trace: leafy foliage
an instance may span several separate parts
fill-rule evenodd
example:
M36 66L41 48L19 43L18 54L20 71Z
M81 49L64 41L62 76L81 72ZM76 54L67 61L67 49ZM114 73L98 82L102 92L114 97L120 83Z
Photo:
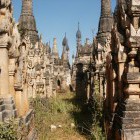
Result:
M17 140L18 138L18 134L17 133L18 127L17 123L13 120L10 120L6 122L0 122L0 140Z
M26 126L22 124L19 126L19 121L15 119L10 119L4 122L0 122L0 140L25 140L27 139L28 131Z
M103 130L102 131L103 123L103 97L100 96L99 89L99 81L96 80L94 83L95 84L94 87L94 93L92 99L90 101L90 105L89 107L92 114L92 122L93 120L92 129L92 134L91 132L92 138L94 140L105 140L105 136Z

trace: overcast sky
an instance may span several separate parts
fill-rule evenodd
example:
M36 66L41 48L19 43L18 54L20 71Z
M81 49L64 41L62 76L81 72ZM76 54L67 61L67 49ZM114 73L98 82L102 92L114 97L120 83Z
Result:
M82 33L82 42L84 43L86 38L89 38L92 43L93 34L93 30L95 36L98 29L98 25L100 13L100 10L101 0L33 0L34 14L36 21L39 34L42 34L43 38L43 42L51 42L51 48L53 43L53 38L56 37L57 39L59 51L59 55L61 56L62 46L62 41L66 31L71 54L76 51L76 34L78 23L79 21L80 23L80 29ZM18 21L21 11L21 4L22 0L11 0L13 1L14 11L14 17L16 21ZM112 9L114 9L116 0L112 0Z

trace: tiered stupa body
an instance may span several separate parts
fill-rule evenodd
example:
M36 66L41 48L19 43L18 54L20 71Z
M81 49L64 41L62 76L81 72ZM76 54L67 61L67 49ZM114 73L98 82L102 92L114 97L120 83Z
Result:
M109 0L101 0L101 14L100 18L98 31L97 36L94 41L95 46L94 55L95 62L95 66L96 72L95 70L96 76L96 78L97 76L100 84L99 85L99 89L100 89L99 91L101 96L103 96L105 93L105 87L104 83L105 79L105 75L106 59L106 53L107 51L106 44L108 41L108 40L111 36L111 31L113 23L113 17L111 11L111 1Z
M55 59L59 59L59 56L57 44L57 39L55 38L54 37L53 42L52 53L52 57Z
M112 130L114 131L115 129L114 138L112 139L135 140L139 140L140 138L140 84L140 67L139 62L140 48L139 44L140 44L140 11L140 1L138 0L128 0L130 1L124 0L118 0L118 4L116 10L116 19L114 27L112 33L112 54L116 54L112 57L116 65L112 66L117 73L116 78L117 78L116 85L117 85L116 89L119 88L122 90L119 92L121 90L116 91L115 90L116 97L117 95L118 104L116 108L115 117L114 117Z
M76 44L77 49L75 59L73 55L72 73L72 86L74 91L75 89L76 93L76 97L80 99L84 99L85 102L88 99L87 94L87 83L86 85L87 79L87 75L90 63L91 63L92 46L92 43L91 45L88 38L86 38L86 41L84 45L81 42L82 35L79 27L79 22L78 25L78 29L76 33Z
M19 21L19 30L21 33L21 35L28 35L32 44L35 44L38 40L39 42L38 32L36 28L36 23L33 13L33 4L32 0L22 0L22 9Z
M106 39L110 34L112 26L113 20L112 14L111 11L111 1L109 0L101 0L101 14L100 18L98 31L97 38L98 41L102 46L105 45Z

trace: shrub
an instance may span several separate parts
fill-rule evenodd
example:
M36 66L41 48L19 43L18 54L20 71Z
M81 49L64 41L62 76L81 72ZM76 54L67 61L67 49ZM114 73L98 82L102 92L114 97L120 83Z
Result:
M102 129L103 127L103 97L100 96L99 89L99 81L95 80L97 81L94 81L94 93L91 100L90 101L89 109L90 109L92 116L92 123L93 121L92 128L92 133L91 131L92 139L95 140L105 140L105 135Z
M0 122L0 140L17 140L18 138L18 134L17 133L18 127L17 123L13 120L9 120L6 122Z

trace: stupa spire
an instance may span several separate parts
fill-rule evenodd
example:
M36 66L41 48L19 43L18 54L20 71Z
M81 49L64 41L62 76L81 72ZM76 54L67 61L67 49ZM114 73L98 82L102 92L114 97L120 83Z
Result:
M111 1L109 0L101 0L101 14L99 24L97 37L98 41L101 45L104 45L106 41L107 36L111 35L110 34L113 22L113 18L111 10Z
M57 44L57 39L55 38L54 37L53 42L52 54L55 58L59 58L59 56Z
M31 0L22 0L22 10L21 14L28 14L33 15L33 1Z
M22 9L19 21L19 30L20 32L25 34L25 35L29 36L31 43L34 44L39 40L37 28L36 30L36 23L33 13L33 0L22 0Z
M102 17L107 16L111 16L111 1L109 0L101 0L101 16L104 16Z

